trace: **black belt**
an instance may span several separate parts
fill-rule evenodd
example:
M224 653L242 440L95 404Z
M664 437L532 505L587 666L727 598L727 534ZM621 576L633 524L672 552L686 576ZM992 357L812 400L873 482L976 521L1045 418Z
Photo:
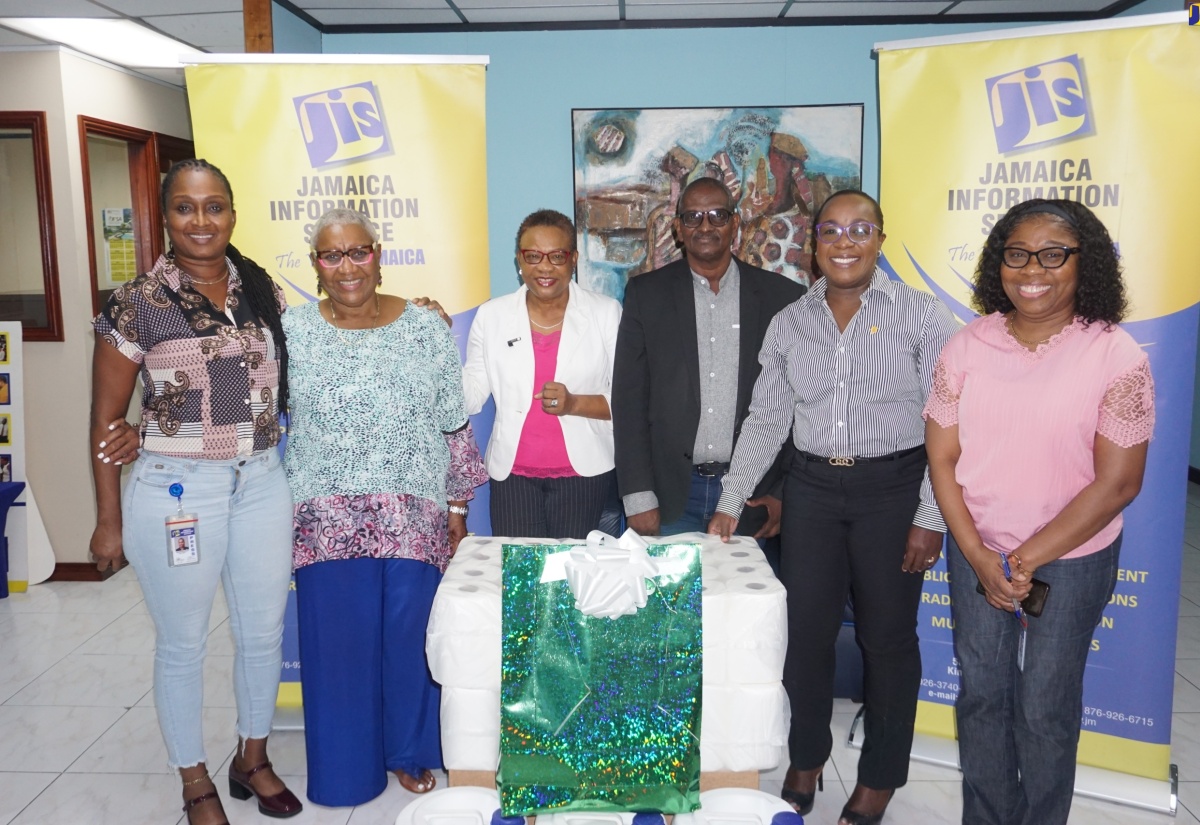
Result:
M885 455L865 457L829 457L817 455L798 450L798 455L806 461L826 463L835 466L850 467L860 463L875 463L899 460L914 454L924 449L924 444Z
M730 466L730 462L706 462L708 463L694 465L694 472L702 477L717 477L728 473Z

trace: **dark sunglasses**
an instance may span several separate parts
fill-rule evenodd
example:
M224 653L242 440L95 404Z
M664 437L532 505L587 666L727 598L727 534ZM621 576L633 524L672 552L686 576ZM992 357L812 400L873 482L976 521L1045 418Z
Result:
M682 225L688 228L698 228L703 222L706 215L711 226L716 227L723 227L728 223L733 215L732 211L722 208L717 208L704 211L700 210L685 210L679 216Z

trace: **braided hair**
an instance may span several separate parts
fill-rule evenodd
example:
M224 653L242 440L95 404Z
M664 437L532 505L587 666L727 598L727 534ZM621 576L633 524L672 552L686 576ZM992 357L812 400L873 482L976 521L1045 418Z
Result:
M281 318L281 313L272 278L259 264L243 255L230 243L225 252L241 278L242 290L254 315L271 330L273 340L279 357L278 372L278 409L281 413L287 410L289 398L288 373L288 354ZM185 171L203 171L213 175L221 182L229 196L230 208L233 209L233 193L229 181L219 168L205 160L193 158L176 162L169 169L163 179L160 190L160 205L164 216L168 209L168 195L179 174Z

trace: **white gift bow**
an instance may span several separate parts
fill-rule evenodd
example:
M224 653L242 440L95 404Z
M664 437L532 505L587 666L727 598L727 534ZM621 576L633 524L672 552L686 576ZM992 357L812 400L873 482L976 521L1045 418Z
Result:
M642 537L632 530L628 530L618 539L597 530L588 534L588 544L567 551L564 566L566 578L576 599L575 607L586 615L607 618L631 615L646 605L649 591L646 580L658 575L658 565L646 552L648 545Z

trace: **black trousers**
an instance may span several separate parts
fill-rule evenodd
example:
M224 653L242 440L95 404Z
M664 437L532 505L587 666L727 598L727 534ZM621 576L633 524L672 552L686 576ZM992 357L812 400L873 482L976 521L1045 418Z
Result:
M598 528L615 476L615 470L595 476L576 476L561 478L540 478L511 474L507 479L490 481L490 510L493 535L511 537L586 539L588 533Z
M789 750L791 768L808 771L825 763L832 749L831 721L835 664L835 646L848 594L853 591L857 639L864 656L865 718L864 743L858 766L858 782L874 789L891 789L906 784L921 669L916 623L924 575L901 572L908 534L917 507L926 458L923 449L901 459L843 467L798 458L792 464L783 503L781 579L787 590L789 640L783 676L792 711Z

